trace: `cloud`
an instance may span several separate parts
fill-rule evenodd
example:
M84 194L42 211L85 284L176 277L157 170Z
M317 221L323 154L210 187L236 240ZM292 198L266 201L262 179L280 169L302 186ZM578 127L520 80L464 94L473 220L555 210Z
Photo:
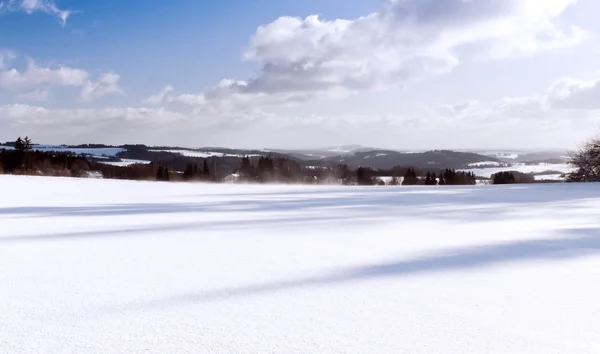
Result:
M600 110L600 79L589 80L587 81L568 78L564 78L556 82L551 86L546 94L548 103L552 108L559 109L584 110Z
M116 93L123 93L119 86L120 76L116 74L112 73L103 73L97 81L93 81L87 80L83 86L81 91L80 100L87 102L106 95Z
M177 127L184 129L190 128L184 122L188 117L179 113L168 111L162 108L152 109L137 107L96 108L76 109L49 109L39 106L23 104L12 104L0 106L0 129L5 137L27 133L39 141L62 141L66 142L95 141L100 140L114 142L131 141L137 139L152 140L153 135L159 135L163 140L165 132L177 131Z
M88 81L88 74L85 70L72 68L63 66L55 69L40 67L31 59L27 62L27 69L23 71L13 68L0 71L0 90L17 91L43 85L72 86L82 86Z
M122 92L118 85L120 76L110 72L101 74L96 81L91 79L89 74L86 70L64 66L60 66L56 68L43 67L39 66L32 60L28 58L25 70L19 70L15 68L0 67L0 91L7 91L20 92L28 90L45 88L53 86L78 88L80 91L79 99L82 101L89 101L109 94Z
M589 92L595 91L598 82L569 79L561 79L538 95L501 98L490 103L471 100L435 107L427 107L414 111L395 111L387 113L359 114L338 113L331 114L315 111L311 114L298 114L293 110L282 110L276 113L265 108L255 108L247 110L208 110L204 104L185 113L164 107L137 107L95 109L50 109L29 105L9 105L0 107L0 130L10 135L21 134L24 130L38 140L59 143L76 143L101 140L106 143L127 143L133 139L146 144L209 146L292 148L357 143L384 148L426 149L445 148L491 148L574 147L597 129L600 118L600 105L581 105L573 107L564 104L572 99L589 98ZM180 96L174 93L171 98Z
M16 56L12 51L6 50L0 50L0 70L4 69L9 62L13 60Z
M326 20L314 15L303 18L284 16L258 28L251 38L242 58L259 64L260 69L256 76L242 80L224 80L205 92L174 95L165 93L160 101L185 103L194 106L204 106L208 110L246 110L251 106L260 107L340 97L363 91L384 89L431 76L447 73L468 60L496 60L509 57L534 54L577 44L589 37L587 32L576 26L563 27L559 23L559 16L578 1L574 0L387 0L379 10L358 18Z
M152 105L158 105L162 103L165 99L169 93L173 92L174 89L172 85L167 85L158 93L147 98L147 99L143 100L143 104L144 103Z
M48 100L49 92L45 90L41 90L39 89L32 91L28 92L17 95L16 97L18 100L33 101L43 102Z
M18 12L20 11L29 14L36 12L41 12L49 15L56 16L59 20L62 26L65 26L70 15L74 13L74 11L60 9L53 0L8 0L0 2L0 14L10 12Z

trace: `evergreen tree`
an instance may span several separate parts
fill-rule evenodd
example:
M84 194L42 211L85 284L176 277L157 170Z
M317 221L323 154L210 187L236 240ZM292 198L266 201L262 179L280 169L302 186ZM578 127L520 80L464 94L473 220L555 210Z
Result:
M157 170L156 176L156 180L158 181L162 181L163 179L164 174L162 166L159 166Z
M438 184L437 177L435 172L433 172L431 176L432 181L432 185L436 185Z
M405 173L403 182L401 183L404 185L416 185L418 182L416 171L415 172L414 168L408 168Z
M375 181L373 177L373 171L369 168L359 167L357 170L357 181L359 185L373 185Z
M19 136L15 143L15 150L20 151L25 151L25 143Z
M246 156L242 158L241 163L239 170L240 175L247 178L255 178L256 176L255 170L251 162L249 157Z
M183 177L184 180L189 180L193 179L194 175L194 166L191 162L186 165L186 169L184 170Z
M207 160L205 159L203 162L203 176L208 176L210 175L210 171Z
M32 142L30 138L26 136L23 142L23 147L25 151L29 151L33 149L33 147Z

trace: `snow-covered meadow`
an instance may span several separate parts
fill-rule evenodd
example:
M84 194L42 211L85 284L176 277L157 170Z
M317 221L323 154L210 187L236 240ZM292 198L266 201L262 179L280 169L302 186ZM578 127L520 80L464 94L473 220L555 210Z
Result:
M600 188L595 184L528 185L472 187L376 187L249 185L216 185L5 176L0 177L0 353L476 353L600 353Z
M167 152L171 153L180 154L187 157L207 158L214 157L243 157L245 156L252 157L261 156L256 154L245 155L235 154L229 154L221 152L207 151L185 150L186 149L172 150L156 150L154 149L149 151L162 152Z
M574 172L576 168L566 163L558 164L541 163L539 164L530 164L519 163L504 167L489 167L465 169L458 170L465 172L473 172L477 176L489 178L496 173L504 171L516 171L524 173L540 173L548 171L555 171L563 173L569 173Z

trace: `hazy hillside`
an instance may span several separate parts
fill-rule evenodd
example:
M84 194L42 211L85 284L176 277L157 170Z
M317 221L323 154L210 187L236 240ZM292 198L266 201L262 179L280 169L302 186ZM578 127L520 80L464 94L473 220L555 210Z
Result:
M467 167L470 164L481 162L498 162L498 159L478 154L473 153L449 151L445 150L422 152L408 153L389 150L371 150L369 151L360 151L342 155L327 158L317 161L310 161L316 165L339 164L346 164L352 167L361 166L382 169L391 168L395 166L412 166L423 169L430 168L451 168L455 169Z

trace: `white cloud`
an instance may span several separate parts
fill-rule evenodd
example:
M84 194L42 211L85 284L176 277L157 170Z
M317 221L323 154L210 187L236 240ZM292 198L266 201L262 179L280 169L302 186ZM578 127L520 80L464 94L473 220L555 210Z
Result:
M97 109L50 109L27 105L11 105L0 107L0 128L9 135L22 134L24 129L38 140L50 142L73 143L92 141L111 143L122 143L136 141L148 144L172 144L192 146L223 145L237 147L272 147L287 148L358 143L385 148L431 149L438 148L489 148L574 147L597 129L600 118L600 105L579 106L575 109L559 104L578 97L585 97L595 85L585 81L562 79L538 95L522 97L509 97L490 102L466 101L438 107L427 107L415 112L397 112L370 114L297 114L292 110L275 113L265 109L232 110L209 110L203 105L184 113L162 107L152 108L136 107Z
M60 9L53 0L8 0L0 2L0 14L8 12L13 12L22 11L28 14L31 14L35 12L42 12L51 15L56 16L59 20L62 26L65 26L70 15L74 13L73 11L69 10Z
M89 74L84 70L67 67L62 66L56 69L40 67L32 60L28 60L27 68L23 71L13 68L0 71L0 90L6 90L15 91L33 88L42 85L73 86L82 86L87 82Z
M557 109L572 109L595 110L600 109L600 79L588 80L588 81L565 78L554 83L547 93L548 104Z
M164 132L176 131L178 126L184 129L189 126L183 123L188 117L179 113L167 111L161 108L152 109L136 107L98 108L76 109L48 109L43 107L23 104L13 104L0 107L0 125L3 136L7 137L27 133L38 141L75 143L84 141L129 142L139 139L152 139L153 135L160 135L164 140Z
M142 102L148 104L153 105L158 105L162 103L165 99L169 93L173 92L174 88L170 85L166 85L160 92L156 94L151 96Z
M451 0L441 1L419 0L387 0L379 11L354 19L324 20L315 15L304 18L281 17L270 23L259 27L252 37L243 57L260 65L260 71L256 76L245 80L224 80L208 91L196 94L187 93L175 96L170 92L160 96L166 102L180 102L195 106L204 106L209 111L238 109L238 110L312 100L340 97L361 91L382 89L430 76L448 72L467 60L498 59L521 55L530 55L579 43L588 37L587 31L575 26L561 27L559 17L571 6L576 4L578 0Z
M123 93L119 86L120 76L116 74L112 73L103 73L97 81L92 81L88 80L83 86L81 92L80 99L83 101L90 101L95 99L109 94L118 93Z
M120 75L108 72L100 75L97 80L91 79L89 74L86 70L64 66L53 68L38 66L33 60L29 59L25 70L20 70L13 68L0 67L0 91L7 91L20 92L35 89L39 90L53 86L78 88L80 91L79 99L83 101L89 101L109 94L122 92L119 86Z
M16 99L20 100L31 101L36 101L40 102L48 100L49 92L45 90L42 90L38 89L33 91L27 92L17 95Z

